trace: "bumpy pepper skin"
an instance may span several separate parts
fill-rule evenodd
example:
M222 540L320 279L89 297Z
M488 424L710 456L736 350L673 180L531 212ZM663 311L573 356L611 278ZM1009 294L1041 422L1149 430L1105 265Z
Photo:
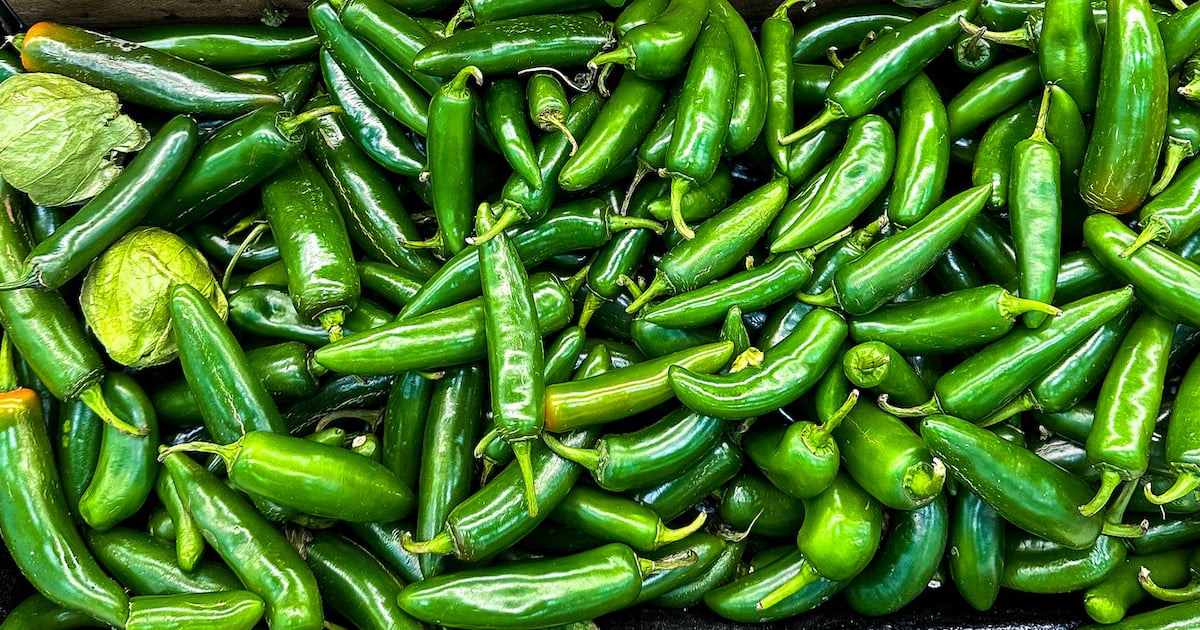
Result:
M83 29L44 21L34 25L25 33L21 55L22 63L28 71L58 73L116 93L125 101L177 113L188 113L218 118L239 116L257 109L281 104L282 98L271 88L238 80L222 73L147 47Z
M1168 80L1165 55L1157 24L1146 0L1108 0L1109 20L1101 57L1099 85L1093 129L1080 176L1080 191L1085 202L1094 209L1113 214L1125 214L1137 209L1146 197L1154 179L1155 168L1166 125Z
M1103 520L1102 514L1085 518L1077 508L1092 498L1093 490L1089 485L1024 448L1010 443L987 430L950 416L932 415L921 422L921 435L933 453L943 461L953 476L977 494L1007 520L1031 533L1073 549L1087 549L1095 543L1100 533Z

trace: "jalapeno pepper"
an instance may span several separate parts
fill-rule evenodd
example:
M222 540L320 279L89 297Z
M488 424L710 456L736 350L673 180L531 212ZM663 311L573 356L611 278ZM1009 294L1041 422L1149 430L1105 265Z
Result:
M1027 55L997 65L976 77L947 103L948 127L949 138L962 137L1034 94L1043 83L1039 73L1037 55Z
M268 338L298 341L314 346L321 346L329 343L329 331L319 324L301 317L292 298L283 288L271 286L253 286L240 289L230 300L229 311L229 321L232 326L242 331ZM348 313L342 329L344 333L351 334L368 331L391 322L395 315L365 298L360 298L358 306Z
M857 403L859 394L856 390L851 392L844 404L820 425L806 421L798 421L786 427L756 428L743 437L743 446L748 457L778 489L795 498L807 499L817 495L831 484L838 471L840 450L831 434Z
M635 25L620 34L616 49L598 54L588 62L591 67L614 63L626 66L643 78L657 80L668 79L681 73L707 19L710 8L709 3L698 0L671 0L664 5L648 13L644 21Z
M862 572L854 578L844 591L847 602L855 612L874 616L890 614L904 607L924 591L938 566L945 551L948 534L949 516L945 496L940 494L933 502L917 510L897 512L889 521L886 535L876 556Z
M899 401L904 400L917 404L928 400L931 393L921 378L899 353L882 342L866 342L848 349L842 359L842 368L847 377L855 386L874 390L878 393L887 395L889 400Z
M124 628L136 630L152 630L172 624L176 624L199 630L250 630L262 619L265 606L263 600L254 594L243 589L212 593L193 593L139 596L131 598L129 615Z
M197 566L205 548L205 542L197 522L187 510L170 474L160 465L158 478L155 485L155 493L170 517L175 527L175 557L179 568L185 571L192 571Z
M1029 535L1007 537L1005 551L1005 563L1002 586L1018 591L1038 593L1063 593L1087 588L1105 579L1125 560L1126 546L1120 539L1109 536L1102 536L1089 548L1082 550L1073 549Z
M615 167L618 162L641 144L655 123L666 99L667 85L663 82L644 79L630 72L622 77L581 142L578 150L564 164L558 176L558 183L566 190L579 190L592 186Z
M331 4L336 8L338 18L345 29L372 47L402 71L427 94L434 94L440 85L440 79L415 71L413 63L421 49L439 40L438 36L431 32L417 20L409 16L407 9L379 0L334 0Z
M550 13L518 17L481 24L471 29L459 31L422 49L413 62L417 71L444 78L452 77L468 65L476 65L485 76L511 74L528 68L549 66L560 67L581 66L612 42L612 25L594 13L562 14Z
M357 544L340 535L326 531L314 532L312 539L304 544L305 558L319 585L324 603L360 628L374 630L393 628L417 629L422 625L402 611L395 601L404 584L378 560Z
M886 98L900 89L933 59L954 42L959 32L958 18L971 19L975 14L977 3L967 0L960 0L928 12L903 25L847 62L845 68L838 72L827 91L825 109L809 124L783 139L785 145L806 137L838 119L845 118L857 118L871 111Z
M105 427L95 473L79 501L79 514L89 526L99 531L107 530L139 511L153 489L158 467L155 457L158 440L158 426L153 407L147 395L131 376L114 372L107 375L104 382L104 392L115 412L139 429L143 435L127 435L111 427Z
M146 27L118 29L111 32L114 37L126 40L213 68L234 68L253 65L282 63L314 55L320 45L313 31L305 27L270 27L263 25L210 25L171 24Z
M726 526L737 530L748 531L752 528L756 533L771 537L792 537L800 528L805 515L802 501L785 493L762 476L750 471L743 471L726 484L718 493L720 501L717 507L717 514Z
M911 21L915 14L910 9L888 5L862 5L839 7L804 21L796 30L791 43L791 56L796 63L812 63L824 59L830 46L843 49L858 45L871 32L877 33L889 28L894 30Z
M41 594L34 592L8 611L4 621L0 626L7 630L66 630L93 627L96 622L94 618L80 611L59 605L51 601Z
M58 73L116 93L124 101L176 113L188 113L216 118L242 115L259 108L279 105L283 100L271 87L244 82L190 61L132 42L71 26L45 21L33 25L25 33L20 47L22 64L27 71Z
M1146 244L1122 259L1119 254L1128 249L1136 239L1136 235L1115 218L1093 215L1084 222L1085 244L1101 264L1116 277L1132 284L1139 297L1150 309L1171 320L1200 324L1200 303L1191 296L1200 279L1200 268L1176 254L1154 244Z
M102 623L114 626L124 626L130 601L122 588L102 571L84 544L65 504L58 476L53 464L51 447L36 394L32 390L18 387L12 370L10 342L7 333L0 345L0 388L5 392L0 397L0 447L6 463L0 475L0 533L16 565L37 590L56 604L81 612Z
M579 531L607 541L623 543L637 551L650 552L666 544L683 539L703 526L707 515L702 512L685 527L674 529L667 527L657 513L633 500L583 486L575 486L550 514L550 519Z
M846 336L846 324L843 317L831 310L819 309L809 314L789 336L773 348L760 367L720 376L703 376L694 374L681 367L672 367L669 373L670 384L676 395L683 404L699 413L727 419L741 419L756 416L789 404L811 388L836 358L836 353Z
M991 184L991 193L988 200L988 207L995 210L1007 207L1010 186L1011 156L1017 143L1029 137L1034 128L1037 115L1037 106L1031 101L1027 101L1012 108L992 122L980 140L978 150L972 164L972 184L977 185Z
M1191 426L1195 424L1191 402L1198 393L1197 379L1200 378L1200 361L1193 361L1180 383L1175 402L1172 406L1167 435L1167 459L1175 476L1175 481L1171 488L1161 495L1154 495L1148 487L1145 496L1154 503L1167 503L1189 494L1200 486L1200 469L1195 468L1198 460L1194 453L1196 449Z
M977 610L985 611L992 607L999 593L1004 557L1003 552L1006 528L1004 519L989 505L981 500L977 494L965 488L960 488L952 511L948 536L949 552L947 556L950 575L959 593L967 603Z
M241 583L227 566L216 560L207 560L186 572L176 565L176 554L170 542L159 540L148 534L125 528L118 527L105 532L89 530L86 535L88 546L102 565L135 595L157 595L189 592L200 593L242 589Z
M1149 596L1138 581L1138 575L1145 567L1154 578L1156 584L1169 588L1181 587L1188 581L1188 559L1190 552L1184 548L1144 555L1129 555L1100 582L1088 587L1084 595L1084 607L1090 617L1098 623L1113 624L1124 619L1129 609Z
M911 79L901 92L901 116L895 154L894 180L888 200L888 216L895 223L906 226L911 225L933 210L941 199L949 163L950 136L947 130L947 109L932 81L923 72Z
M725 585L708 592L703 597L705 604L718 615L742 623L768 622L786 618L812 609L831 598L844 587L846 583L821 577L811 578L812 568L810 562L800 549L786 550L783 556L756 570ZM807 584L786 598L769 607L759 606L765 596L798 579L804 579Z
M678 477L638 491L632 495L634 499L652 509L667 521L674 520L690 510L702 499L728 483L741 470L744 459L742 449L729 439L723 437L713 449Z
M1092 134L1080 176L1080 191L1085 202L1095 209L1114 214L1126 214L1140 206L1153 182L1158 153L1163 140L1167 114L1167 75L1166 60L1158 28L1149 4L1140 0L1109 0L1108 7L1109 20L1101 58L1098 95Z
M1063 195L1062 190L1059 152L1047 139L1045 133L1046 118L1052 94L1047 89L1043 95L1041 106L1033 134L1027 139L1017 144L1013 149L1009 198L1011 228L1019 267L1018 284L1020 297L1048 303L1053 303L1061 244ZM1047 314L1030 311L1022 316L1026 327L1035 328L1045 322Z

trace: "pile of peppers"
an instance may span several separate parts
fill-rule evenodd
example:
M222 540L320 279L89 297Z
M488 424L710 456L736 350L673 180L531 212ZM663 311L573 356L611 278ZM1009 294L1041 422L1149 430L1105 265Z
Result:
M837 596L860 615L888 616L930 588L955 589L971 608L990 610L1001 590L1076 594L1091 620L1117 628L1200 627L1200 159L1200 6L1135 0L956 0L923 10L866 3L829 10L788 0L758 25L725 0L321 0L290 25L164 25L102 33L53 22L35 23L0 50L0 74L55 72L114 93L153 137L104 191L79 208L40 207L0 180L0 538L36 592L7 614L0 630L95 627L229 629L595 627L591 620L633 605L702 609L741 624L793 618ZM226 320L195 287L176 284L167 297L178 360L157 368L121 369L88 334L77 311L80 276L113 243L135 228L173 231L208 259L229 299Z

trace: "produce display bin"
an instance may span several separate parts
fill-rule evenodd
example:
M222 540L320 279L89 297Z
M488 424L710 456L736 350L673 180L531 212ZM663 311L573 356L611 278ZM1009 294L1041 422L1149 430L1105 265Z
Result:
M930 589L898 613L873 619L853 612L837 598L811 612L772 625L779 628L850 629L970 628L989 629L1046 629L1075 628L1087 622L1079 593L1061 596L1031 595L1004 590L992 611L978 612L968 607L949 583ZM105 0L0 0L0 28L10 35L21 31L25 26L44 19L98 29L164 23L255 22L267 7L287 11L293 20L303 20L309 0ZM597 619L600 628L634 628L723 630L746 627L720 618L701 606L680 611L639 606ZM32 590L1 545L0 546L0 620ZM753 23L761 21L777 4L771 0L730 0ZM813 13L848 4L858 4L861 0L817 0ZM1133 612L1147 608L1145 603Z

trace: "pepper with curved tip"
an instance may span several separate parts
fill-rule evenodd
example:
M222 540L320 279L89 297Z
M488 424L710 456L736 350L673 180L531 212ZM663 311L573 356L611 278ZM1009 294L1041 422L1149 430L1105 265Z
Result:
M1005 563L1002 584L1005 588L1023 592L1038 593L1063 593L1085 589L1102 581L1121 565L1126 556L1126 545L1120 538L1102 535L1091 547L1082 550L1070 549L1058 544L1025 534L1018 536L1008 536L1005 546Z
M665 525L659 515L649 508L630 499L584 486L575 486L550 514L550 519L578 531L607 541L623 543L640 552L654 551L664 545L683 539L701 528L705 523L707 514L702 512L690 523L680 529L672 529Z
M525 116L525 102L524 93L518 81L512 78L504 78L493 81L487 88L484 99L484 109L491 129L506 161L516 174L531 186L540 187L540 176L532 137Z
M104 428L99 455L94 474L78 502L79 514L89 526L99 531L106 531L139 511L153 490L159 465L155 458L158 439L158 427L155 412L147 394L130 375L113 371L106 376L103 385L105 398L110 401L113 410L145 434L135 436L126 434L110 426Z
M1200 485L1200 453L1197 442L1200 435L1196 430L1195 407L1192 403L1197 400L1200 390L1200 361L1193 361L1180 382L1175 404L1171 405L1166 443L1166 458L1175 476L1174 484L1166 491L1156 496L1147 483L1145 490L1146 498L1155 504L1165 504L1190 494Z
M740 471L744 462L743 450L728 437L722 437L717 446L676 478L668 480L651 487L641 489L632 494L632 498L655 511L666 521L671 521L694 509L699 501L729 483Z
M1018 263L1018 293L1023 298L1048 303L1053 303L1061 245L1063 198L1059 151L1047 138L1045 130L1051 97L1050 89L1046 89L1043 94L1041 105L1033 134L1013 148L1009 197L1009 206L1012 235ZM1035 329L1046 321L1048 315L1034 311L1023 315L1024 325Z
M805 421L796 422L786 427L755 428L743 437L743 447L748 457L778 489L798 499L809 499L823 491L832 483L838 472L840 451L832 433L857 403L860 394L854 389L843 405L819 425Z
M692 465L716 447L727 425L723 420L680 409L640 430L623 434L607 434L601 437L592 448L582 449L567 446L548 433L542 436L547 446L559 456L581 465L591 473L598 486L609 491L618 492L651 486L668 481Z
M946 104L949 137L956 139L966 136L984 124L1035 94L1044 83L1038 68L1038 55L1027 55L1001 63L977 76Z
M1087 613L1094 621L1104 624L1116 624L1126 617L1128 610L1149 596L1138 580L1139 573L1146 568L1157 584L1167 588L1175 588L1185 585L1188 580L1188 561L1191 551L1182 548L1143 555L1130 555L1100 582L1087 588L1084 594L1084 607Z
M909 226L920 220L938 205L945 187L948 169L951 137L948 131L947 109L931 79L924 73L918 73L901 91L901 113L892 186L888 199L887 214L891 221L902 226Z
M836 355L847 334L846 320L838 313L825 309L817 309L810 313L788 337L773 348L760 367L722 375L703 376L695 374L683 367L671 367L669 374L670 386L683 405L700 413L726 419L742 419L757 416L784 406L794 401L815 384L820 377L836 359Z
M667 98L666 83L644 79L632 73L623 76L579 144L579 148L564 164L557 178L558 184L565 190L581 190L593 186L613 170L624 157L641 145L653 126Z
M176 564L176 553L170 542L158 539L147 533L121 527L104 532L89 530L85 534L88 545L101 565L123 584L135 595L156 595L188 592L199 593L242 589L241 583L229 568L218 560L207 560L185 571Z
M947 556L947 563L951 578L959 593L967 603L977 610L984 611L991 609L999 593L1004 559L1003 551L1006 532L1005 521L993 508L968 489L960 488L952 510L948 540L950 552Z
M337 9L337 17L346 30L370 46L402 71L425 92L431 95L440 87L442 80L414 70L415 58L423 48L436 42L440 39L410 16L406 9L383 0L332 0L331 4Z
M971 165L973 186L991 184L991 193L987 202L988 208L998 211L1007 207L1011 175L1012 151L1019 142L1029 137L1034 128L1038 109L1036 104L1030 99L1014 107L995 119L989 126L979 141L978 149Z
M793 78L796 74L793 68L792 39L795 33L795 28L787 12L799 0L790 0L781 3L762 23L760 31L762 62L765 68L767 99L763 132L763 140L777 172L787 173L789 149L782 143L782 139L792 131L794 123Z
M768 622L787 618L812 609L831 598L844 587L845 583L817 576L813 580L811 563L800 549L785 550L783 556L723 586L718 587L703 595L703 601L712 611L721 616L740 623ZM759 605L763 598L798 579L803 579L808 583L804 587L769 607Z

